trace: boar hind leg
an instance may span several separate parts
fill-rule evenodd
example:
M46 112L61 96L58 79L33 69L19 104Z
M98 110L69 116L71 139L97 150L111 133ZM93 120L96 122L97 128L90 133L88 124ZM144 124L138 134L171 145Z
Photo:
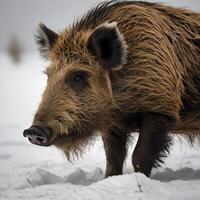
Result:
M103 140L106 157L106 173L105 175L106 177L116 175L121 175L122 173L124 160L125 160L127 152L127 133L122 131L117 128L113 128L113 129L106 133L107 134L102 134L102 140Z
M149 176L153 167L158 167L160 162L161 164L162 162L162 158L166 156L169 151L170 141L171 141L168 132L170 128L172 122L169 117L166 116L161 114L151 113L146 113L148 114L144 114L144 116L140 125L139 138L132 156L132 161L134 168L136 172L140 172L146 175L147 176Z

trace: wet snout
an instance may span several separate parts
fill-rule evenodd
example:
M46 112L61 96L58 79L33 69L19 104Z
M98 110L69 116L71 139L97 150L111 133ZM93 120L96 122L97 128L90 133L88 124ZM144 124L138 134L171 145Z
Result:
M32 144L43 146L47 146L51 145L52 142L54 138L52 133L51 129L47 127L43 124L40 123L40 124L33 125L29 128L25 130L24 130L23 134L25 138L26 136Z

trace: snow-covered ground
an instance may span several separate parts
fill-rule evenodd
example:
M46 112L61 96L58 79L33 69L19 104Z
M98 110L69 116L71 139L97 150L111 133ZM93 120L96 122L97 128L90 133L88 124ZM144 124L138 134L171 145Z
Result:
M153 171L151 179L141 174L133 173L130 157L134 144L130 148L130 152L126 163L124 167L124 175L112 177L104 179L105 163L105 157L102 143L99 138L94 146L89 149L82 159L72 163L68 162L60 151L53 147L41 147L30 144L22 134L24 129L30 126L36 108L39 102L43 90L46 83L46 77L42 73L45 67L45 63L40 60L38 56L29 55L24 58L23 62L19 65L13 65L6 55L0 54L0 199L11 199L15 200L20 199L29 200L35 199L50 200L48 199L65 200L108 200L112 199L117 200L130 200L128 199L147 200L167 199L174 200L196 200L200 199L200 149L197 144L192 148L184 141L180 142L176 137L170 156L166 161L162 168Z

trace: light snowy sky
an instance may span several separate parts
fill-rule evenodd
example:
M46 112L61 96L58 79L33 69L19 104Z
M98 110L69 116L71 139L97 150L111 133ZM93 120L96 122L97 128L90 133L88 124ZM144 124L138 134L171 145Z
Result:
M62 29L73 21L73 19L81 15L92 6L103 0L39 0L0 0L0 25L1 29L0 34L0 50L7 48L7 42L10 37L14 34L16 34L20 41L23 42L23 46L27 51L36 49L34 42L33 36L37 23L42 21L43 22L50 27L55 30L60 30ZM182 7L186 7L192 9L196 11L200 11L200 0L148 0L151 2L164 2L171 5Z

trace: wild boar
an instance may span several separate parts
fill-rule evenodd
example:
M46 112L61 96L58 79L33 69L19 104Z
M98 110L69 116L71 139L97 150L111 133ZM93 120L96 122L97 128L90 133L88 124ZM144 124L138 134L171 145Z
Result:
M80 19L76 21L70 26L59 33L52 31L43 24L39 24L36 40L39 46L40 52L50 63L46 71L48 79L46 88L42 96L42 100L36 113L31 127L23 132L32 144L44 146L54 145L63 150L69 159L70 155L82 153L87 145L91 142L99 131L103 141L107 160L106 177L121 174L128 147L128 142L132 132L139 131L139 137L131 159L136 172L141 172L149 176L153 167L158 167L169 151L171 140L170 133L183 134L191 139L200 136L200 23L200 14L184 9L170 7L162 4L130 1L108 1L100 4L89 11Z

